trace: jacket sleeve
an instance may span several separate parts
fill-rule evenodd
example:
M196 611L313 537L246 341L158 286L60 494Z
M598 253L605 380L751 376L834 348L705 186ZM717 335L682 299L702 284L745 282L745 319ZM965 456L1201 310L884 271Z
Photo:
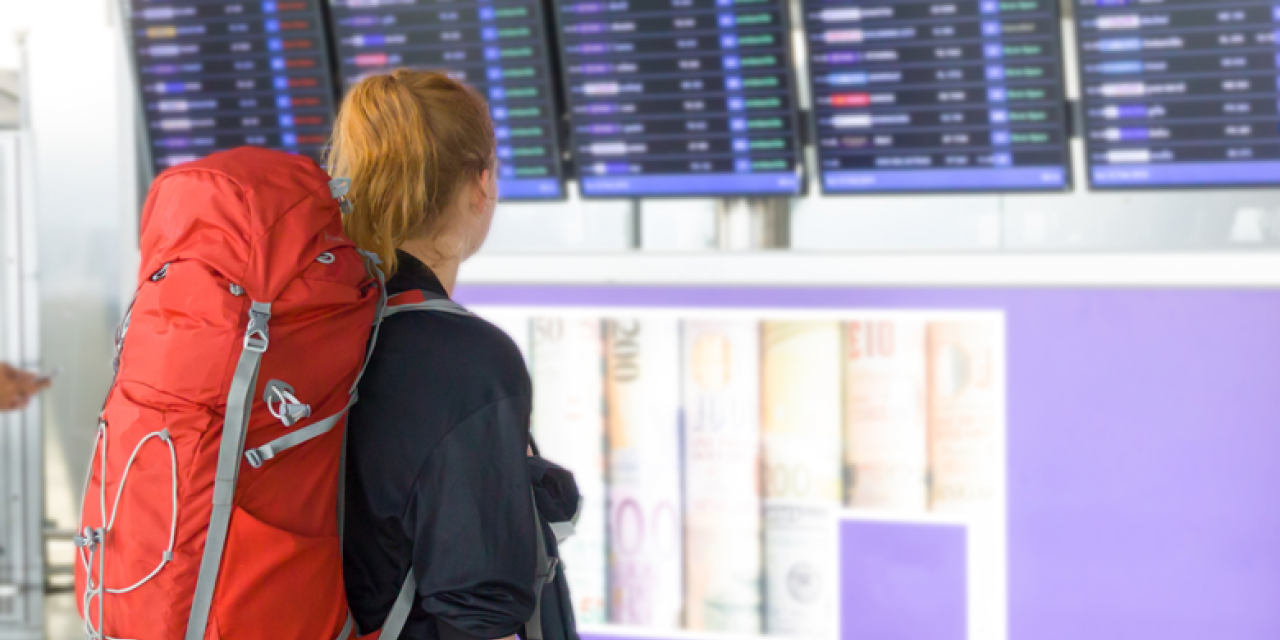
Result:
M453 428L430 454L418 476L404 519L407 536L413 541L413 561L421 608L436 618L441 637L492 640L515 634L532 615L535 599L536 534L530 484L525 462L530 410L529 398L509 398L486 406Z

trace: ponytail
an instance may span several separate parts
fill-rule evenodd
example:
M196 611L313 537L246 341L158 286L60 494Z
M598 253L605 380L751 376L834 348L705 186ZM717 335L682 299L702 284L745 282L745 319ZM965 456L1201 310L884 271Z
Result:
M397 270L396 249L407 240L440 231L447 210L462 184L491 167L494 159L494 132L486 103L474 91L440 73L399 69L388 75L370 76L354 86L344 100L335 124L326 163L331 176L351 179L351 211L344 218L344 230L357 246L378 255L388 276Z

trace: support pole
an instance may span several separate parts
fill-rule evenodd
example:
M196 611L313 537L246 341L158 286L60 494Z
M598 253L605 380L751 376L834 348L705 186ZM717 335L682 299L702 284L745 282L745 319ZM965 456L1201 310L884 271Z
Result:
M629 248L633 250L643 250L643 214L642 201L638 198L634 198L630 200L629 225Z
M727 251L744 251L786 249L790 247L790 200L785 198L737 198L720 200L717 209L717 227L720 249Z

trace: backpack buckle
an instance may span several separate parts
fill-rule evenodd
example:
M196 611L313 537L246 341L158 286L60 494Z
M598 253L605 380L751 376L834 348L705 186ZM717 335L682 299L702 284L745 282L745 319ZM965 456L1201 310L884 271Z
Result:
M86 548L92 551L97 549L104 539L105 530L101 528L86 527L81 535L73 536L73 542L76 547L81 548Z
M246 459L250 466L256 469L261 467L265 461L261 455L257 450L250 450L245 452Z
M338 201L340 210L344 215L351 213L352 207L351 203L347 196L351 185L351 180L347 178L334 178L329 183L330 190L332 198Z
M153 282L157 282L163 279L167 276L170 267L170 263L165 263L159 270L149 277L149 280Z
M543 580L543 584L549 584L555 581L557 569L559 565L559 557L548 557L546 563L543 568L543 573L539 573L536 577Z
M250 309L249 314L250 319L244 338L244 349L250 351L261 353L265 352L269 345L269 334L268 325L270 317L269 311L263 311L256 309Z

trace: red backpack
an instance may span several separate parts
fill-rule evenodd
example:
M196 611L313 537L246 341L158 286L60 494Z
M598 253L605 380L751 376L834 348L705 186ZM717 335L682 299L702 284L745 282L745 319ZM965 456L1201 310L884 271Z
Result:
M117 337L117 376L102 413L84 499L75 586L89 637L150 640L285 639L329 640L348 637L352 628L342 582L339 503L346 410L352 405L383 291L375 258L359 252L342 231L340 204L346 181L332 180L309 159L274 151L246 148L216 154L163 173L151 188L142 219L142 264L137 295Z

